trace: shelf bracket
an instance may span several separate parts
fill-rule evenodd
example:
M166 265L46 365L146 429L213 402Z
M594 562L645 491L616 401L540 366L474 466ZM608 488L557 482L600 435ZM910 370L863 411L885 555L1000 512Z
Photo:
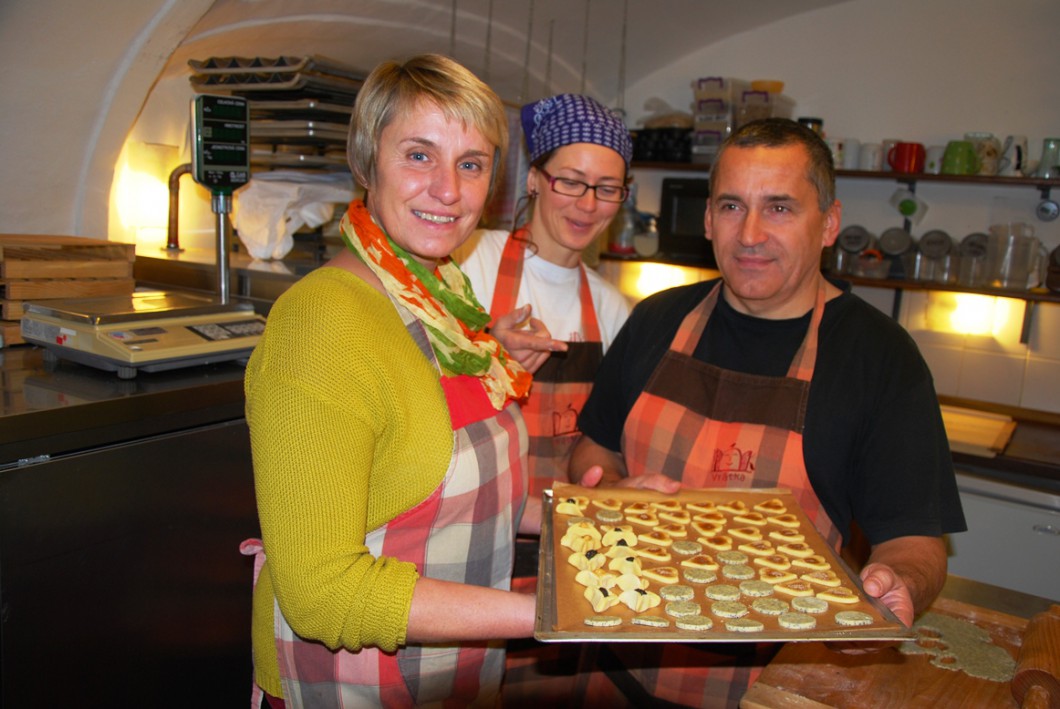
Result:
M903 297L904 289L900 288L895 288L894 291L892 303L892 319L896 321L900 321L900 314L902 301Z
M1049 200L1051 192L1051 186L1049 185L1043 184L1038 186L1038 187L1042 200Z

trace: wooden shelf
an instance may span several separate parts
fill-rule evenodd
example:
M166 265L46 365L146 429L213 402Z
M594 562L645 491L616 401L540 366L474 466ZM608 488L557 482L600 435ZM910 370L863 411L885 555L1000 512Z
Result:
M1031 302L1041 302L1060 303L1060 293L1054 293L1044 289L1023 290L986 287L972 288L951 284L928 281L914 281L888 278L877 279L853 276L848 274L837 274L827 273L830 277L846 281L854 285L887 289L918 291L947 291L1010 298Z
M909 184L920 182L935 182L970 185L1028 187L1036 189L1046 194L1053 188L1060 188L1060 178L1048 179L1033 177L1019 177L997 176L933 174L922 173L914 174L895 173L891 171L836 170L836 178L845 178L885 180ZM712 165L701 163L640 162L632 162L631 169L661 170L679 172L709 173Z

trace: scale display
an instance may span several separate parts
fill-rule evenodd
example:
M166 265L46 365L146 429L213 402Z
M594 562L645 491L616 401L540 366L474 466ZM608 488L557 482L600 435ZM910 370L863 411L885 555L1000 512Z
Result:
M201 95L196 97L192 105L193 155L192 166L194 179L215 193L228 195L248 182L250 174L249 161L249 111L246 99L229 96Z

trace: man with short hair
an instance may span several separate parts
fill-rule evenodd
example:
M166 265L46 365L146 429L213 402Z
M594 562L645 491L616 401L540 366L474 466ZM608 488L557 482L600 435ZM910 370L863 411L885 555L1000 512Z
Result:
M831 152L817 134L787 119L766 119L744 125L724 143L715 162L705 220L706 237L712 241L721 279L671 289L651 296L637 306L602 363L592 395L579 419L585 434L572 455L571 480L592 480L602 470L604 485L645 487L672 492L681 487L780 487L790 489L821 534L838 550L858 528L872 549L860 574L866 594L876 597L907 625L935 599L947 577L943 534L965 530L947 439L930 371L909 335L894 321L820 273L821 253L839 234L842 208L836 197ZM601 648L601 655L628 701L655 699L700 706L735 705L770 655L751 643L719 652L717 646L660 644L652 648ZM596 674L593 693L606 692L609 681Z

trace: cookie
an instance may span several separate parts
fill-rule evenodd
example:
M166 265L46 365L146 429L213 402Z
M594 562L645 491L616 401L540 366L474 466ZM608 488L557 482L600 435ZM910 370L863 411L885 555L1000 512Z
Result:
M622 620L619 616L603 615L595 615L584 618L584 624L595 627L610 627L617 626L622 624Z
M764 628L764 624L760 621L748 618L739 618L726 621L725 625L727 630L734 632L752 633L761 632Z
M788 513L786 514L775 515L766 518L767 523L793 529L798 528L800 523L798 517L793 514Z
M742 500L730 500L732 501L717 504L718 509L733 514L742 514L750 510L748 507Z
M683 630L700 631L710 630L713 626L713 620L705 616L699 615L679 618L675 621L676 627Z
M858 611L840 611L835 614L835 620L837 624L847 626L856 626L869 625L873 622L872 615Z
M661 510L657 513L660 520L667 522L682 525L687 525L691 522L691 517L690 513L684 510L672 511L665 511Z
M615 523L620 522L624 519L624 515L619 511L604 509L600 509L595 512L596 519L603 523Z
M813 571L800 575L800 579L804 580L817 585L832 588L837 587L841 585L841 580L833 570L820 570L818 571Z
M568 556L568 562L580 570L589 569L595 570L601 568L607 560L606 555L591 549L584 552L576 552Z
M809 597L796 597L792 599L791 604L793 609L805 613L817 614L822 613L828 610L829 606L828 602L822 599L811 596Z
M789 612L781 614L778 618L778 624L783 628L794 630L808 630L816 627L817 621L812 615L796 612Z
M753 568L744 564L731 564L722 566L721 571L723 577L736 580L742 580L753 579L756 575Z
M665 604L665 612L669 615L676 617L688 617L698 615L701 609L698 603L691 601L672 601Z
M622 503L618 500L611 498L607 498L605 499L595 499L590 503L594 506L604 510L613 511L620 511L622 507Z
M765 526L767 523L767 519L765 515L760 512L751 511L741 514L735 515L733 519L736 523L748 525L761 526Z
M686 503L686 506L689 511L695 513L707 513L716 511L716 504L711 501L694 501Z
M717 580L717 575L715 571L699 568L683 568L681 571L683 578L690 583L699 584L704 584L711 583Z
M665 566L646 569L642 573L644 577L662 584L671 584L676 583L679 579L679 575L677 569L671 566Z
M561 539L561 544L569 548L573 548L571 542L579 539L583 537L589 537L600 545L602 537L600 531L591 520L585 520L569 525L564 535Z
M813 548L803 542L784 543L777 547L778 553L784 554L792 557L801 558L807 558L815 555Z
M615 585L623 591L633 589L645 589L649 587L649 581L638 574L634 573L625 573L617 577Z
M741 593L738 587L727 584L718 584L708 587L705 591L705 595L712 600L724 600L733 601L737 600L741 597Z
M698 555L703 549L702 543L686 540L675 540L670 548L672 552L684 556L691 556Z
M667 533L656 530L638 534L638 541L650 546L668 547L673 543L673 539Z
M756 504L752 507L755 510L763 513L776 515L785 513L787 509L783 502L778 498L772 498Z
M601 542L606 546L614 546L619 544L623 544L627 546L636 546L638 541L636 533L631 525L619 525L605 525L601 527L602 533Z
M669 498L668 500L654 501L650 503L651 507L659 511L677 512L682 510L682 506L680 502Z
M745 543L738 546L737 550L753 556L762 557L775 555L775 550L772 544L766 540L760 540L758 541Z
M824 590L817 593L817 597L825 600L831 602L846 604L854 604L858 603L859 599L856 593L845 587L840 586L835 588Z
M662 617L651 615L637 615L632 618L631 622L635 625L641 625L658 628L668 628L671 622L667 619Z
M584 511L589 505L589 498L582 496L567 497L557 500L554 508L556 513L566 515L575 515L580 516L584 515Z
M727 530L727 533L736 539L750 541L760 541L763 537L762 532L757 527L749 526L743 526L741 527L732 527Z
M635 552L640 556L651 561L663 562L670 561L672 557L666 549L658 546L650 546L646 547L637 547Z
M698 554L679 562L683 566L693 568L698 568L715 571L719 568L720 564L710 555Z
M814 595L814 588L809 583L798 580L793 580L780 583L774 584L774 590L778 593L793 597L800 596L810 596Z
M808 556L792 559L792 566L802 568L813 570L826 570L832 567L825 558L819 555L813 554Z
M607 568L620 574L632 573L637 574L641 573L642 569L640 558L633 554L627 554L623 556L618 556L614 558L607 564Z
M624 512L626 521L639 525L647 527L654 527L658 525L659 521L657 515L651 512L637 513L629 514L628 509Z
M682 539L688 536L687 528L682 524L667 522L658 526L655 531L666 534L672 539L670 540ZM660 516L660 521L664 518L661 513Z
M592 570L590 569L585 569L579 571L575 577L575 581L584 586L595 586L599 587L610 588L616 585L619 575L607 570L601 569Z
M773 584L764 581L756 580L746 580L739 583L739 588L742 594L752 597L764 597L773 595L774 591Z
M590 603L596 613L600 613L610 608L619 603L619 595L608 589L599 587L587 586L583 595Z
M770 531L768 537L774 540L785 543L805 542L805 536L796 529L783 528Z
M723 529L723 524L700 521L693 521L691 524L692 530L700 537L710 537L719 534Z
M710 612L719 617L728 618L737 618L745 616L749 613L748 607L742 603L734 601L716 601L711 604Z
M724 551L731 550L733 546L733 541L731 537L726 535L717 534L709 536L701 536L696 540L716 551Z
M739 565L745 564L749 561L747 555L739 551L725 550L717 553L715 557L717 561L724 565L741 564Z
M789 611L789 605L787 602L777 598L756 598L752 603L751 608L755 611L767 615L776 616Z
M785 583L797 579L797 575L789 571L769 568L764 568L759 570L759 579L775 584Z
M666 585L660 589L659 594L664 600L671 601L680 601L691 600L694 596L694 592L691 587L679 584Z
M765 567L782 571L788 570L791 566L791 560L784 556L779 554L773 554L753 559L753 563Z
M619 596L619 601L635 612L642 613L661 604L661 599L659 595L645 589L633 588L622 592Z

